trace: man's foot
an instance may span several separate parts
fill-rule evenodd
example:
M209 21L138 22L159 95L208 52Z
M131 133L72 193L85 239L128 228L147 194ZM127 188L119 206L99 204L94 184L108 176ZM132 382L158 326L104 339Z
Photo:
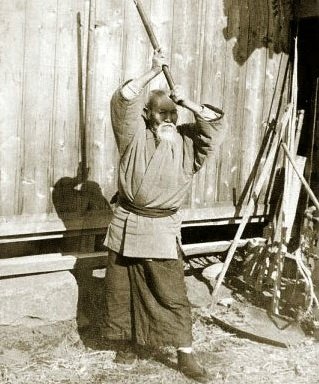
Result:
M196 360L193 354L194 353L187 353L180 351L177 352L178 356L178 367L179 371L183 373L186 376L192 379L201 383L208 383L210 378L208 373Z
M138 356L135 343L134 343L129 340L112 340L109 342L113 344L110 345L111 349L112 349L116 351L116 355L113 361L114 363L121 364L125 364L130 365L134 364L137 360Z
M137 355L135 352L131 351L118 351L114 360L115 363L120 364L132 365L133 364L137 361Z

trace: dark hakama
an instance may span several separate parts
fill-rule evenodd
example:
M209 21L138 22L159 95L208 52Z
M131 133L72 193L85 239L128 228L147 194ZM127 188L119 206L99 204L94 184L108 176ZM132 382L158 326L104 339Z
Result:
M142 345L155 346L172 345L177 347L190 346L192 342L190 305L186 293L182 259L172 260L154 260L126 258L110 250L106 275L106 327L103 334L108 340L131 340Z

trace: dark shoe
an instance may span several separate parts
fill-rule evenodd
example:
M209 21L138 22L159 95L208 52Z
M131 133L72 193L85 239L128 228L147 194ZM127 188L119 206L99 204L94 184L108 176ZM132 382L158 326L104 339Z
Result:
M132 365L133 364L137 361L137 355L135 352L129 351L118 351L114 360L115 363L120 364Z
M203 383L208 383L210 379L208 372L200 365L199 365L194 356L192 353L186 353L179 351L177 352L178 356L178 367L179 371L183 373L186 376L198 382Z

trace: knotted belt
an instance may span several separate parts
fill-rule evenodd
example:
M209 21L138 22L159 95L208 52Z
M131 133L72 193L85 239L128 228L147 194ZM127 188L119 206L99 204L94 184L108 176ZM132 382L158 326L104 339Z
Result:
M152 218L165 217L170 216L176 213L178 209L165 209L155 208L143 207L137 206L130 202L125 198L121 196L119 196L119 200L118 201L120 205L121 206L128 211L136 214L139 215Z

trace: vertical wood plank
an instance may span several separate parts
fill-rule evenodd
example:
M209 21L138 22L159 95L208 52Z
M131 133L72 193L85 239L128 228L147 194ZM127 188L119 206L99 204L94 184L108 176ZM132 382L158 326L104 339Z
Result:
M87 128L90 130L91 144L89 149L90 155L89 159L91 169L90 178L99 184L105 196L109 201L117 189L118 159L117 149L111 125L110 110L110 101L113 93L123 80L124 69L122 65L123 49L124 18L125 16L125 1L121 1L115 0L107 2L100 0L96 2L94 58L92 98L91 108L92 118L91 125Z
M24 141L22 175L20 186L22 198L21 205L21 213L34 213L46 211L49 193L48 167L50 152L50 121L52 109L54 65L55 52L54 48L56 23L56 1L52 0L45 3L39 0L27 3L26 14L25 48L24 87L23 97L24 101L23 117L24 127Z
M214 105L220 108L224 108L223 103L223 99L225 79L226 42L222 32L227 25L227 18L224 12L223 1L213 2L207 1L203 6L203 10L202 23L204 23L204 27L203 31L204 35L202 51L202 66L198 80L201 85L200 99L202 103L206 103ZM210 159L195 177L196 188L193 187L193 197L192 199L194 207L207 206L212 206L216 200L216 186L218 179L218 167L215 165L220 161L219 157L222 152L217 152L214 158ZM194 205L194 195L196 203Z
M54 168L53 179L55 183L63 177L75 177L80 158L79 119L78 101L79 95L78 89L77 34L77 24L76 13L81 10L77 6L72 0L62 1L58 1L58 16L56 30L56 43L55 47L56 53L54 87L55 85L54 98L53 125L53 139L52 152Z
M191 0L174 0L174 19L172 33L172 72L174 72L175 82L182 85L186 93L190 99L194 99L196 90L195 78L197 58L196 56L197 50L198 17L199 11L198 3ZM187 122L192 121L192 115L187 109L179 109L179 122Z
M241 126L237 119L236 107L243 102L240 98L240 65L236 60L234 53L238 38L242 32L240 27L243 20L239 18L242 16L241 9L245 6L239 0L233 0L226 3L224 7L224 13L227 18L227 24L224 30L224 34L227 40L225 52L224 80L225 78L223 97L223 102L225 115L223 123L224 128L227 139L222 145L219 158L217 160L219 168L218 192L218 196L214 196L220 201L232 201L234 197L233 192L236 188L239 166L238 161L240 157L240 138Z
M24 100L23 99L24 48L25 8L25 2L12 1L10 2L0 2L0 33L3 38L0 39L0 107L1 112L0 121L0 215L10 215L18 213L18 208L20 180L20 148L22 140L21 131L23 122L22 113Z
M197 24L196 39L196 61L195 65L197 70L193 74L193 80L194 84L193 96L193 100L199 104L203 101L201 100L202 78L202 70L204 57L206 49L205 44L206 13L207 5L207 0L200 0L198 3ZM188 191L187 195L184 202L184 207L194 207L196 203L197 186L200 182L196 174L194 178L193 178L191 187ZM205 174L205 170L200 171Z
M189 1L178 1L174 0L174 18L172 34L172 70L177 84L181 84L189 98L194 100L198 98L197 92L198 90L196 74L197 70L196 65L198 61L199 46L198 48L199 16L202 10L199 2ZM191 205L194 206L199 203L198 188L197 189L199 173L194 178L192 184L192 189L190 193ZM185 109L179 108L179 123L190 122L194 119L192 114Z
M277 119L278 122L286 105L285 95L288 82L285 83L285 72L286 74L288 56L283 53L276 53L275 42L275 24L272 6L272 0L267 1L268 10L267 14L268 18L267 45L267 50L266 69L264 83L263 105L262 120L265 124L269 124L273 119ZM267 184L267 187L262 190L260 198L262 202L270 198L269 193L272 188L272 182L271 178L275 175L270 175L270 178Z
M284 77L286 72L288 55L281 53L276 53L276 45L275 41L276 35L276 29L272 5L272 0L267 0L268 10L268 32L267 37L268 51L265 80L263 100L264 100L263 107L263 120L268 122L277 117L279 107L283 108L283 104L285 104L285 95L281 103L280 99L283 93L284 96L287 88L287 81L284 85Z
M57 10L58 14L56 26L55 47L54 98L52 118L52 151L51 155L53 167L51 176L52 186L63 180L70 180L76 176L81 156L80 130L79 113L79 100L80 96L79 91L78 77L79 73L78 55L77 22L77 13L81 12L81 23L85 26L87 22L83 14L85 14L88 2L80 2L72 0L63 1L59 0ZM76 201L71 202L72 197L69 195L68 206L67 210L78 209ZM82 62L83 68L85 68L86 54L86 50L83 43L82 50L84 58ZM85 89L85 78L81 78L83 83ZM86 32L82 32L83 38ZM53 210L52 205L49 209Z
M122 62L124 73L124 79L129 79L138 76L146 71L150 67L151 59L151 54L150 56L151 49L150 42L133 1L126 1L125 6L124 33L123 53ZM143 1L143 7L148 15L150 15L150 0Z
M238 35L234 36L236 37L235 45L233 49L233 58L239 66L238 71L238 90L237 101L235 105L229 105L228 114L234 114L234 124L236 124L237 132L236 143L233 144L237 147L237 156L232 167L233 172L232 175L232 187L234 191L236 202L241 198L242 190L240 183L241 165L243 142L243 137L245 128L243 124L244 109L246 94L247 65L246 61L249 56L248 46L249 26L249 4L248 0L239 1L236 6L239 8L239 26ZM219 199L225 199L224 195L220 195ZM217 183L220 188L222 180ZM232 81L232 80L227 77L227 81Z
M266 56L266 50L263 46L263 39L267 34L268 25L265 21L262 1L254 2L248 1L250 12L249 19L248 52L250 55L247 64L245 99L243 121L242 152L240 180L240 189L242 190L245 186L255 162L259 145L261 138L263 99Z
M202 2L189 1L174 1L174 20L172 32L173 41L172 44L172 71L175 75L175 80L177 84L181 84L190 99L198 101L198 80L197 75L198 69L197 65L201 51L199 36L200 26L199 21L202 16ZM193 178L192 189L187 199L190 203L194 207L198 202L196 190L198 174ZM192 115L189 111L184 109L179 109L179 123L190 122L194 119Z

